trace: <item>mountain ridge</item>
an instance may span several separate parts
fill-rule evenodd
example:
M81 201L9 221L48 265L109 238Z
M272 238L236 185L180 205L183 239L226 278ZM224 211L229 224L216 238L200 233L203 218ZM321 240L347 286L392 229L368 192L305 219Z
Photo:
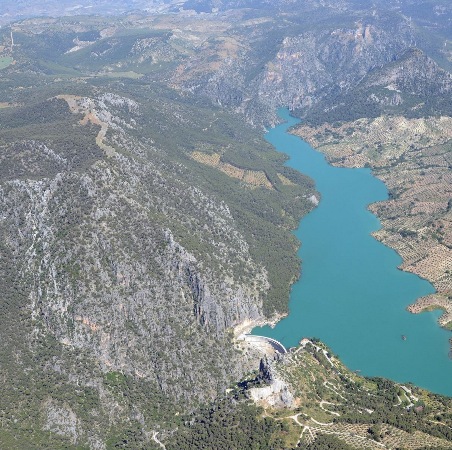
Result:
M196 424L208 422L212 436L224 437L222 406L242 432L239 448L251 448L258 429L262 445L271 448L295 447L301 431L292 418L280 423L281 410L261 410L249 402L250 391L236 387L239 381L251 381L263 354L234 340L233 329L239 325L268 321L286 314L290 285L300 275L299 244L291 233L301 217L314 207L310 198L316 193L312 180L284 166L286 157L274 151L262 138L261 128L276 122L276 107L289 105L295 113L332 129L329 136L317 135L317 144L333 135L335 153L347 144L349 122L330 118L327 110L355 92L367 98L373 93L387 118L362 109L353 117L364 131L374 123L424 121L438 150L427 149L408 129L407 146L396 156L415 166L416 181L423 171L433 177L448 167L431 161L449 155L443 131L427 124L436 122L435 114L449 114L447 96L450 74L440 68L449 53L436 44L444 39L447 8L432 27L436 9L410 19L400 11L346 1L338 3L284 2L261 12L238 3L217 2L218 12L198 14L186 11L163 14L140 12L113 17L79 16L60 18L31 18L1 28L0 159L2 330L1 370L4 377L1 444L7 448L162 448L177 448L177 441L196 449ZM422 393L422 402L408 408L428 406L417 422L424 427L436 413L440 424L425 434L443 433L450 424L450 399ZM323 382L300 400L317 421L336 415L313 406L317 402L342 402L316 391ZM371 158L366 162L386 177L395 165L395 144L389 139L376 162ZM402 227L386 238L391 246L422 237L404 212ZM424 231L428 243L449 238L447 216L435 217L434 226ZM402 195L406 185L391 186L396 206L407 201L414 210L423 205ZM428 108L417 108L420 119L406 118L408 109L428 99ZM379 381L391 394L380 402L396 401L398 386ZM282 367L297 373L299 368L293 355L280 361ZM319 367L313 378L344 383ZM366 440L374 417L369 413L359 432ZM386 83L393 84L403 101L394 101ZM451 276L435 267L434 274L446 284ZM310 356L298 350L309 367L316 367ZM431 27L431 41L423 41L425 27ZM375 205L381 218L388 205ZM409 8L419 2L405 2L400 8ZM366 379L356 377L356 383L368 386ZM410 72L399 69L410 60ZM352 400L342 406L354 410ZM409 406L401 400L399 412ZM405 434L400 446L411 441Z

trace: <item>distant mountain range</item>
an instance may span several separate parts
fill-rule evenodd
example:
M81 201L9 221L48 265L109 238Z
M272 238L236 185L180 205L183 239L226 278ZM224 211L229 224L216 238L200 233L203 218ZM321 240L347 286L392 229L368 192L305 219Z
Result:
M236 339L239 332L286 315L291 284L300 275L299 243L291 232L313 207L314 182L284 165L286 158L263 140L262 129L277 122L276 109L285 105L304 120L296 132L321 148L336 165L372 167L390 188L391 201L372 206L384 223L377 237L398 250L405 260L403 268L431 280L438 292L426 305L445 309L441 325L450 327L451 273L447 265L452 247L450 193L450 141L452 40L451 5L447 0L365 1L352 0L220 1L2 1L0 8L0 375L0 448L12 448L172 449L333 448L449 448L451 440L451 400L410 386L379 379L368 380L348 371L324 345L314 340L285 357L274 358Z

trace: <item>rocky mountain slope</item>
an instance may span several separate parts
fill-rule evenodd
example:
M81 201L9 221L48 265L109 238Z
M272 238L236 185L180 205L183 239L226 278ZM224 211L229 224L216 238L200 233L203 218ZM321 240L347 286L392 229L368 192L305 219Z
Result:
M255 366L234 349L231 330L242 322L261 321L286 311L289 287L300 269L295 254L297 243L290 231L302 214L312 209L313 182L282 165L284 158L263 141L261 134L226 112L205 103L181 97L161 85L93 78L91 82L50 78L25 55L25 43L18 43L16 64L3 70L5 107L1 111L1 220L3 309L2 320L2 376L11 381L4 386L2 417L8 428L1 439L6 448L56 448L70 444L100 448L117 443L129 432L138 443L148 441L151 430L177 422L177 414L193 409L201 402L213 399ZM193 159L192 152L215 153L231 167L248 172L248 178L239 179ZM269 180L262 187L248 181L257 173Z
M408 118L419 118L433 116L452 116L452 103L450 99L450 93L452 89L452 75L441 67L419 49L410 49L395 57L391 63L367 73L352 90L330 96L325 100L319 102L307 112L306 121L311 124L340 121L350 121L366 117L370 118L385 115L402 115Z
M331 116L354 94L376 106L372 110L353 108L356 130L347 134L348 122L326 135L346 145L348 136L359 138L374 126L376 137L385 132L380 115L388 115L390 126L413 123L430 133L404 136L407 149L393 150L400 133L381 143L384 149L378 159L364 151L360 162L381 171L395 196L421 217L420 203L436 215L434 225L424 224L422 234L401 216L397 230L384 222L390 246L416 239L441 237L447 247L448 139L450 75L446 70L448 42L440 51L435 43L444 38L447 9L439 10L437 23L426 13L422 23L406 16L397 6L356 2L195 2L195 7L218 8L211 14L192 13L190 1L179 14L138 14L113 17L31 18L0 29L0 235L1 331L2 419L1 446L8 448L161 448L161 441L171 449L190 439L192 419L207 414L213 431L223 410L205 407L259 365L255 353L242 351L233 341L233 327L267 321L286 313L290 285L299 274L298 243L290 232L312 207L313 182L283 165L285 158L262 140L261 126L273 123L277 106L289 106L312 126L333 127ZM253 429L259 429L269 449L298 444L282 437L277 414L262 422L258 408L243 402L243 393L226 401L231 418L254 438ZM414 171L416 183L443 175L441 198L432 206L423 191L404 198L405 186L398 167ZM434 269L425 276L445 287L451 274ZM384 215L395 205L375 205L378 214L391 224L393 214ZM252 448L247 433L238 433L239 448ZM328 143L318 130L311 134L319 146ZM428 43L423 35L426 25L433 29ZM341 159L339 142L330 143Z

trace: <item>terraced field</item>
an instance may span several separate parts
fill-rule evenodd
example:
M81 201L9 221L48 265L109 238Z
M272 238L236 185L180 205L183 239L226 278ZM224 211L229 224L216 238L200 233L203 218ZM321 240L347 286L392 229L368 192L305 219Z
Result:
M450 448L450 441L429 426L449 427L448 423L443 422L443 413L447 414L449 406L427 391L381 379L366 379L348 370L322 343L303 339L300 346L290 352L277 362L271 364L273 391L278 387L283 392L282 386L293 394L293 402L282 409L270 407L264 395L259 402L266 410L266 414L284 422L290 431L285 444L295 446L306 446L313 443L320 435L330 435L357 449L415 449L427 447L440 448ZM252 397L260 397L254 393ZM273 392L267 387L267 392ZM380 415L384 410L386 415Z
M203 164L216 168L230 177L238 179L252 187L264 187L269 189L273 189L273 185L267 177L264 171L260 171L248 170L240 168L228 163L221 161L221 155L217 153L209 154L197 151L191 153L191 157L195 160ZM282 175L278 175L280 178L282 183L287 185L290 184L295 185Z
M430 299L426 304L430 309L434 303L447 312L440 319L440 325L450 327L452 316L452 174L452 117L433 117L418 119L383 116L375 119L362 119L337 125L325 124L318 127L300 126L295 133L326 154L332 164L344 167L371 167L377 177L384 181L391 195L388 201L372 204L369 209L381 219L382 228L374 233L375 237L398 252L403 259L400 269L415 273L431 282L437 290L434 302ZM412 307L411 312L419 312L424 308Z

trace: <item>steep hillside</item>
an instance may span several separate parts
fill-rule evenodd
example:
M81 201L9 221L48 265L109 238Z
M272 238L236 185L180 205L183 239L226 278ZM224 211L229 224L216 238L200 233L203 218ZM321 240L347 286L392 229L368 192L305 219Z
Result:
M410 20L404 12L420 3L415 1L383 8L384 2L187 2L165 2L172 14L123 14L117 17L85 16L32 18L0 28L0 308L2 397L0 443L1 448L163 448L212 448L212 435L240 449L330 445L325 433L353 445L379 435L386 446L447 446L450 401L421 392L431 408L418 418L409 399L392 382L356 379L336 360L331 371L322 359L324 352L299 350L274 365L288 384L285 413L265 406L265 413L247 400L252 391L238 386L252 388L260 357L233 341L234 327L272 321L286 313L291 284L301 272L296 253L299 244L290 232L313 206L309 199L315 191L311 180L284 166L285 156L275 152L262 138L262 126L274 122L276 107L288 105L307 120L297 132L325 151L337 165L370 165L391 189L391 202L372 206L385 225L377 237L395 247L405 258L405 267L432 280L447 305L451 279L447 256L450 249L450 74L445 70L448 44L438 50L438 42L448 37L443 10ZM46 15L68 12L69 3L41 2ZM122 10L106 10L105 14L144 8L140 1L127 3ZM360 426L350 429L342 422L357 420L355 410L364 416ZM324 415L342 417L333 428L323 423ZM385 407L374 430L372 410ZM338 392L327 396L328 376ZM368 395L377 397L370 407L362 400ZM425 40L426 26L431 28L431 40ZM40 14L41 9L31 9L26 16ZM410 427L421 430L413 440ZM356 393L349 378L361 386ZM409 422L396 422L399 413ZM446 261L441 267L429 262Z
M336 121L350 121L366 117L371 118L380 116L384 114L395 115L402 115L408 118L419 118L433 116L452 116L452 103L450 94L452 90L452 75L440 67L430 58L418 49L411 49L397 56L394 61L382 67L370 71L349 91L329 96L309 110L306 116L306 122L310 124L318 124L326 122L332 123Z
M282 166L284 158L269 147L255 131L222 110L183 99L159 86L152 88L147 84L109 82L69 86L67 81L48 84L44 77L24 94L20 73L9 87L18 105L1 110L1 217L2 343L2 376L11 382L2 385L3 418L8 430L1 435L2 446L16 448L58 448L65 443L103 448L101 443L121 441L124 431L140 442L159 424L169 426L177 420L176 412L186 412L202 401L213 399L255 365L232 347L231 329L245 321L258 322L286 311L290 283L298 275L297 242L290 232L300 216L313 207L308 198L314 192L310 180ZM263 187L231 176L190 157L193 151L215 153L239 170L264 174L269 182Z
M451 427L451 400L433 394L409 384L397 384L381 378L364 378L346 368L328 348L316 340L303 339L299 347L276 359L262 356L259 368L224 398L186 418L186 422L165 442L168 449L224 449L237 448L326 450L331 449L345 450L358 449L431 449L444 450L450 448L452 440ZM258 405L258 409L253 408L251 400Z

